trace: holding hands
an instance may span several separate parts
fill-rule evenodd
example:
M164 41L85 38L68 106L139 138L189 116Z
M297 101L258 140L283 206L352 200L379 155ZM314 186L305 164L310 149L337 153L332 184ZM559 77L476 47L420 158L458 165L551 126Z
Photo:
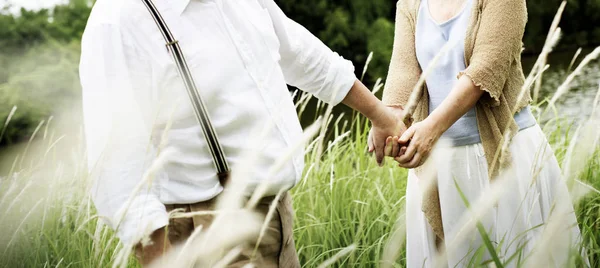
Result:
M459 88L466 88L470 90L453 90L441 106L434 111L424 120L414 124L409 128L403 122L404 110L398 106L386 106L367 88L357 79L354 84L342 102L352 108L360 112L373 123L368 138L369 152L375 152L377 163L381 166L385 157L393 157L403 168L414 168L423 164L428 157L433 147L440 137L446 130L472 107L482 94L480 90L469 79L464 76L459 81ZM468 101L467 106L461 104Z
M398 145L399 134L404 132L408 129L401 120L403 112L402 108L398 107L386 107L386 116L382 118L385 120L372 121L372 127L369 134L368 141L369 152L375 153L377 163L381 166L383 165L384 156L391 156L392 154L391 150L395 151L395 155L397 155L400 149ZM394 137L397 142L391 142Z
M374 123L369 135L368 140L369 152L375 152L377 162L381 167L384 157L391 157L398 162L400 167L409 168L415 168L421 166L428 158L433 147L444 131L443 126L435 123L430 117L407 128L401 121L403 110L399 107L389 107L392 114L394 114L396 120L401 127L395 129L395 135L389 136L383 136L384 133L389 133L390 129L386 130Z
M398 155L386 155L394 158L398 162L400 167L409 168L415 168L421 166L426 161L430 154L432 149L444 131L436 124L428 118L411 126L408 130L404 132L397 142L400 144L407 144L406 150L401 150Z

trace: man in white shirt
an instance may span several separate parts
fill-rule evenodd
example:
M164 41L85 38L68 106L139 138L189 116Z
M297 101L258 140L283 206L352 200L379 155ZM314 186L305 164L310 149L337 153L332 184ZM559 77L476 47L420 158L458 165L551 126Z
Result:
M83 91L84 120L90 171L94 179L92 196L99 215L106 219L126 246L137 245L142 263L148 264L163 252L163 245L172 242L165 238L165 226L169 225L168 207L189 204L207 204L224 190L216 175L215 167L181 79L158 28L141 0L98 0L93 9L83 36L80 74ZM271 186L267 196L273 196L282 189L291 189L299 180L303 170L303 151L296 152L291 160L272 174L266 172L301 140L302 132L292 99L285 84L295 86L332 105L342 102L359 111L373 122L378 158L382 159L385 137L398 135L402 123L355 77L353 65L333 52L304 28L288 18L272 0L153 0L156 6L181 46L228 161L234 169L245 159L241 156L249 151L257 152L251 170L247 170L250 192L267 179ZM288 260L279 267L298 267L297 255L285 253L294 250L293 238L277 238L281 251L274 253L273 259L287 255ZM279 209L280 217L275 217L283 231L291 229L292 209ZM138 244L146 230L152 231L153 244L143 247ZM288 200L279 205L290 207L287 192L281 200ZM258 134L261 139L251 139Z

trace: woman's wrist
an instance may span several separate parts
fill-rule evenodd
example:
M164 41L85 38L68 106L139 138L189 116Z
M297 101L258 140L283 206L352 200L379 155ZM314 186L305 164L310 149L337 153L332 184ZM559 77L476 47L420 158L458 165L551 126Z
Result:
M431 132L432 131L436 136L440 136L449 129L450 125L447 124L448 121L443 119L442 117L436 116L435 112L434 112L424 120L424 123L428 125Z

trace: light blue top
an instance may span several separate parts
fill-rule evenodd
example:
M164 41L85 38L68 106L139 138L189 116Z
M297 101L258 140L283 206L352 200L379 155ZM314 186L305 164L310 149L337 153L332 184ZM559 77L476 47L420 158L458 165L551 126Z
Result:
M426 78L426 83L429 95L429 113L436 109L448 95L454 86L458 82L457 75L466 69L464 52L466 32L469 23L473 0L467 0L462 11L449 20L441 24L437 23L430 14L428 0L422 0L420 7L416 27L416 55L422 70L426 70L440 50L448 43L450 47L447 52L439 57L434 68ZM472 108L456 122L442 135L442 139L449 139L454 146L461 146L480 143L481 141L477 123L475 108ZM537 123L528 106L514 116L520 129L529 128Z

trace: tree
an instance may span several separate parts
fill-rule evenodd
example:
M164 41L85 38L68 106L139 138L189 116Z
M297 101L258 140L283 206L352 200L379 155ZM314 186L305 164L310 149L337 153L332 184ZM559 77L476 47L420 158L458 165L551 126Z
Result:
M68 4L58 6L51 10L44 9L36 11L21 10L18 14L0 14L0 83L0 127L14 104L20 106L3 141L17 141L21 138L28 136L41 120L54 113L55 108L66 102L79 98L79 83L77 73L77 67L79 59L79 43L91 9L92 0L70 0ZM354 62L357 76L361 75L368 54L372 51L374 55L364 82L371 87L378 77L385 78L390 60L394 35L394 19L397 1L383 0L275 0L288 16L304 26L339 54ZM569 0L560 25L563 31L563 38L556 50L567 48L600 44L600 0ZM526 49L525 53L538 53L542 47L552 20L562 0L527 0L529 19L524 40Z
M68 5L58 6L52 10L43 9L36 11L21 10L19 14L8 14L0 15L0 45L0 63L3 67L0 71L0 126L4 126L6 118L13 106L18 106L18 110L13 117L1 143L12 143L31 135L33 131L40 121L46 119L68 103L72 103L80 98L78 71L79 51L79 43L91 8L82 1L72 1Z

